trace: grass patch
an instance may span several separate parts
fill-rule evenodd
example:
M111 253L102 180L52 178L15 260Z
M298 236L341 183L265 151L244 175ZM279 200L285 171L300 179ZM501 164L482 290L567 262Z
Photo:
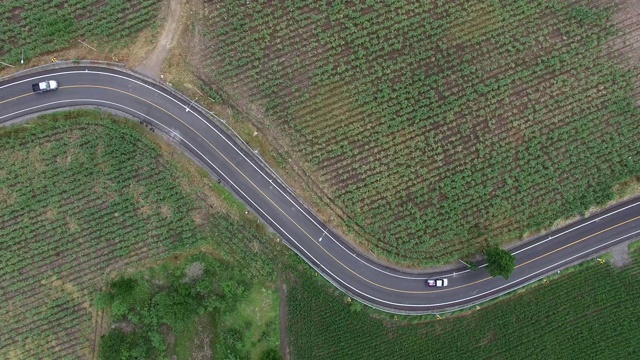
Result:
M216 333L215 322L216 318L214 314L210 313L206 313L201 315L187 327L176 332L175 355L178 359L186 359L201 358L206 359L213 358L213 349L215 345Z
M216 195L225 202L230 208L233 213L240 214L245 214L247 211L245 204L239 200L230 192L223 186L217 183L210 185Z
M252 349L250 356L253 359L258 359L262 353L273 348L278 350L280 336L279 335L279 300L277 291L263 287L255 286L244 301L239 304L237 312L228 316L230 325L238 327L246 325L245 330L245 347Z
M138 354L135 358L166 358L173 354L207 355L211 359L214 349L213 344L223 348L226 344L213 340L213 332L221 334L223 340L228 330L223 323L215 324L211 322L212 317L219 317L223 314L234 313L242 301L247 298L252 288L257 285L257 278L250 277L231 264L200 255L194 255L175 265L164 264L160 267L146 270L131 277L121 277L111 282L107 290L98 294L95 300L96 307L107 309L115 326L101 339L100 345L99 358L103 360L114 358L114 354ZM249 345L243 349L231 344L237 357L245 357L250 349ZM113 344L112 338L124 340L122 345ZM240 338L247 338L249 334L245 333ZM273 306L270 301L265 304ZM263 309L269 311L268 307Z
M636 252L640 247L640 240L636 240L638 241L631 242L628 247L629 252Z

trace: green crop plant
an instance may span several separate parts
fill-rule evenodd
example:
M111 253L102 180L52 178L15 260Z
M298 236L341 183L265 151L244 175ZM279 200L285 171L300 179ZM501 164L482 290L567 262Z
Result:
M189 191L180 186L180 169L162 156L160 149L144 134L144 128L133 123L94 111L77 111L47 115L28 126L0 127L0 242L0 324L0 354L11 354L11 358L87 358L95 356L97 338L87 339L102 316L91 308L92 297L114 272L167 258L203 245L216 249L220 257L234 262L248 274L272 281L276 276L274 261L260 250L274 243L253 224L249 226L226 213L219 212L198 201L195 193L204 190L201 186ZM210 214L197 226L194 217L199 210ZM244 214L244 210L235 204L234 213Z
M539 281L523 292L490 304L484 304L449 314L417 316L395 316L359 306L356 301L343 301L344 294L337 292L323 279L313 276L312 271L299 272L288 284L288 327L292 359L331 359L364 358L373 360L382 359L418 358L439 359L495 358L528 359L533 354L546 358L588 358L601 359L633 357L640 349L636 339L640 330L635 324L640 320L640 312L636 300L640 294L640 290L636 285L640 276L640 253L636 251L632 253L633 262L622 269L615 269L610 265L591 262L558 278Z
M612 186L640 174L638 163L627 161L640 151L634 139L640 130L635 102L637 72L624 66L627 54L608 45L633 28L617 28L613 14L618 3L597 6L575 5L559 1L485 1L359 2L353 3L301 0L286 5L222 2L206 4L213 15L206 31L213 40L207 50L212 60L202 77L226 92L241 110L249 100L267 114L253 119L257 127L274 126L289 139L290 147L308 163L313 183L308 199L324 199L317 206L336 208L351 236L378 255L399 263L418 265L444 263L478 252L487 239L504 243L613 199Z
M55 1L21 0L4 0L0 4L0 61L12 64L19 63L24 53L25 59L77 45L77 40L98 41L111 40L114 44L125 43L134 34L146 27L157 17L160 1L156 0L134 1L112 1L82 0L66 1L62 4Z

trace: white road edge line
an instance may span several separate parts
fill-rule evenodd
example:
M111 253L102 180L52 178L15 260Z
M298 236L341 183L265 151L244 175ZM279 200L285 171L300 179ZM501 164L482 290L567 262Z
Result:
M175 102L176 104L181 105L179 101L172 97L154 88L135 79L122 75L96 71L88 71L73 71L59 72L54 74L95 74L111 76L128 80L145 87L158 93ZM329 238L346 252L364 264L378 271L394 277L408 279L427 279L422 275L410 276L395 274L379 268L374 264L370 263L348 250L328 233L326 234ZM607 214L575 227L567 230L561 233L513 253L514 255L521 252L532 248L560 236L619 212L640 204L640 201L615 211ZM223 139L257 171L266 179L270 179L223 135L210 124L194 112L190 112L194 115L201 121L214 131ZM275 186L279 192L306 216L320 231L323 227L317 223L307 212L299 207L279 186ZM0 89L13 85L38 79L52 76L53 74L39 76L33 77L9 84L0 87ZM468 269L457 273L460 274L471 271ZM442 277L453 276L454 273L450 273ZM487 266L485 264L479 267Z
M175 134L183 143L187 144L213 167L219 174L225 178L227 183L231 184L261 212L285 234L316 263L324 269L329 274L334 278L349 288L367 298L382 302L387 302L372 296L358 290L334 274L318 261L303 247L291 236L274 221L249 197L205 156L196 148L178 134L164 125L148 116L128 107L112 102L102 100L90 99L74 99L72 100L62 100L39 105L32 107L23 109L0 117L0 120L4 118L31 110L56 104L79 102L90 102L108 104L114 107L120 107L145 118L159 125Z
M164 96L177 104L182 106L178 100L152 87L132 78L107 72L89 71L84 71L67 71L33 77L2 86L1 85L0 89L17 84L26 82L30 82L37 79L50 77L54 75L77 74L94 74L105 75L128 80L137 84L143 86ZM409 276L401 275L392 273L379 268L373 264L369 263L347 249L329 234L327 234L332 241L346 252L358 260L365 265L378 271L394 277L409 279L424 279L424 275ZM255 169L259 173L265 178L269 179L261 170L240 151L223 135L210 124L199 116L194 111L190 112L206 125L214 131ZM289 197L279 186L275 186L281 194L309 219L318 229L322 230L322 226L317 223L312 217Z
M302 247L285 231L276 223L232 182L207 158L197 149L178 134L172 130L153 119L135 110L119 104L102 100L88 99L75 99L71 100L63 100L40 105L25 109L9 114L0 117L0 119L34 109L58 103L87 102L92 102L108 104L120 107L146 118L170 131L187 144L221 174L231 184L251 202L258 209L277 226L311 258L329 274L346 286L356 292L368 299L389 305L408 307L434 307L454 304L473 299L508 286L513 283L532 277L551 268L587 253L627 237L640 233L640 230L625 235L587 250L549 266L518 279L488 291L469 297L448 302L433 304L406 304L390 302L374 297L356 289L332 273L312 256ZM415 295L426 295L424 293Z
M35 79L50 77L56 74L62 75L67 74L95 74L111 76L128 80L154 91L164 96L179 105L181 105L179 101L172 97L154 88L135 79L125 76L106 72L94 71L88 71L69 71L33 77L1 86L0 89L21 83L33 81ZM397 278L424 280L424 275L408 276L395 274L381 269L357 256L337 241L327 231L327 236L336 244L349 254L364 264L378 271ZM582 224L549 238L522 249L512 254L516 254L534 247L560 236L619 212L640 204L640 201ZM259 173L266 179L271 180L262 171L239 150L222 134L206 121L194 112L190 112L206 125L214 131L223 139L255 169ZM320 231L323 227L317 223L307 212L299 207L279 186L275 186L279 192L306 216ZM467 269L456 274L460 274L471 271ZM446 277L453 276L454 273L441 276ZM486 264L481 266L483 268Z

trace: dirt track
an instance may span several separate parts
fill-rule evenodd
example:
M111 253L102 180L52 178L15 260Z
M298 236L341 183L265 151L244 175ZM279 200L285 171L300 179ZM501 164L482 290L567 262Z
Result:
M163 25L163 30L154 49L149 55L136 69L138 71L153 78L157 78L159 77L163 62L175 40L175 36L179 31L180 16L182 1L184 0L168 0L169 4L169 7L165 22Z

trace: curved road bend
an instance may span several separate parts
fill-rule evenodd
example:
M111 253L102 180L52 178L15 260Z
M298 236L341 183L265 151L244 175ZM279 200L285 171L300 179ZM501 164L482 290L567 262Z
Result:
M317 218L245 151L237 147L232 139L201 113L163 88L128 73L101 67L72 66L19 76L0 83L0 123L50 110L72 106L96 106L114 109L150 123L175 139L223 180L227 186L288 243L300 255L333 283L356 298L392 312L424 313L445 311L486 300L512 290L577 261L588 257L618 243L640 237L640 200L636 199L614 207L602 213L514 248L517 267L508 281L501 278L491 278L483 268L473 273L462 269L440 273L420 274L405 273L382 266L358 254L340 238L333 233ZM50 78L59 81L60 89L52 93L33 94L30 84ZM426 288L425 277L448 277L449 287L438 289Z

